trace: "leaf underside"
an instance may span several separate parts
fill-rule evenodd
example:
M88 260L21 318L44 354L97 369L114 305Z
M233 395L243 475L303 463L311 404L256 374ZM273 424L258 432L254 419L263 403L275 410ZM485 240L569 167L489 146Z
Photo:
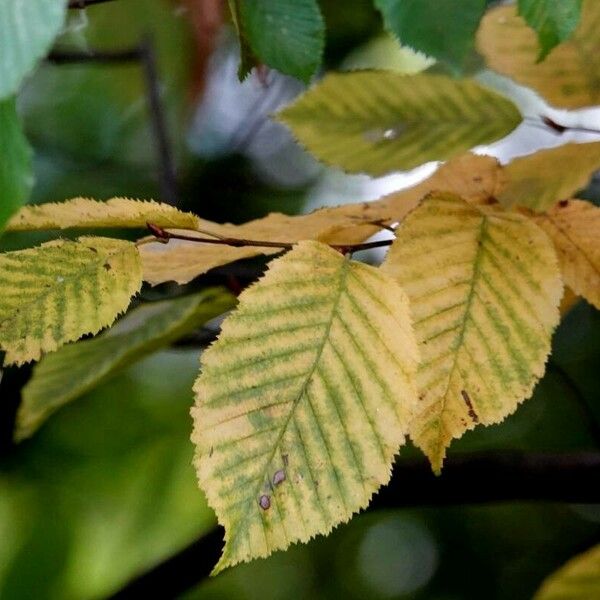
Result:
M551 333L559 320L558 307L562 292L562 284L556 258L551 243L540 228L524 216L484 206L473 206L455 195L438 193L431 196L404 221L382 268L397 280L409 296L422 358L417 377L419 404L410 429L411 438L428 456L435 471L440 472L447 447L451 441L477 425L498 423L515 410L520 402L529 397L537 380L541 377L550 348Z
M374 491L389 480L393 458L402 443L416 399L412 382L417 362L416 343L412 333L406 296L394 281L373 267L353 262L321 243L301 242L290 253L272 262L266 275L241 295L239 307L224 323L219 339L202 357L202 373L197 382L193 440L197 448L195 463L200 483L226 532L226 547L215 572L242 561L246 561L330 531L368 503Z
M322 161L350 172L364 172L375 175L416 167L428 161L448 159L480 144L492 143L510 133L522 120L517 108L508 99L470 80L455 80L445 76L422 74L409 76L385 71L358 71L346 73L331 74L278 114L278 119L289 127L302 145Z
M140 360L145 356L167 345L234 306L235 300L231 294L219 289L208 289L197 294L174 299L145 304L132 311L113 327L95 338L67 345L46 356L34 367L32 377L23 389L21 402L17 416L16 439L21 440L31 436L48 417L57 410L125 367Z
M547 212L532 216L536 222L547 234L554 244L565 283L577 294L582 296L600 310L600 208L588 202L580 200L569 200L558 204Z
M0 289L4 290L0 298L0 347L6 351L5 364L19 364L38 359L44 353L52 351L67 342L76 340L83 335L97 332L104 327L111 325L117 316L127 308L132 297L141 288L141 263L136 246L132 242L98 237L84 237L75 242L65 240L50 242L35 248L0 254Z

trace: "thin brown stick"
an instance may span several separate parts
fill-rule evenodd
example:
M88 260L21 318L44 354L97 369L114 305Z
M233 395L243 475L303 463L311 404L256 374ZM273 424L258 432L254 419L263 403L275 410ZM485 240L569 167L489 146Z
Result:
M101 4L109 2L114 0L70 0L68 4L68 9L84 9L92 5Z
M221 245L225 245L233 247L259 247L276 248L284 250L291 250L294 246L296 242L280 242L264 240L252 240L240 238L218 237L213 238L201 237L171 232L151 223L147 223L147 227L157 240L164 243L168 243L170 239L175 239L199 243L203 243ZM358 251L390 246L395 240L391 239L344 245L340 244L329 244L330 247L344 254Z

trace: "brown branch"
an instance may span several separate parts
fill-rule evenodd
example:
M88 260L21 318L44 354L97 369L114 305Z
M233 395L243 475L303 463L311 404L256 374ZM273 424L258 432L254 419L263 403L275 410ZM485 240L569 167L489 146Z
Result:
M232 247L261 247L276 248L284 250L289 250L293 248L296 242L279 242L263 240L252 240L240 238L218 237L201 237L171 232L151 223L147 223L147 227L157 240L166 243L173 239L209 244L224 245ZM358 251L390 246L395 240L391 239L344 245L340 244L329 244L330 247L344 254Z
M420 506L440 506L521 501L543 501L577 503L600 503L600 489L589 483L600 478L600 453L583 452L559 454L508 452L491 452L456 455L447 458L441 477L434 476L426 459L401 459L396 462L392 481L377 494L368 510ZM207 577L218 559L223 542L223 529L218 527L168 559L129 582L111 598L116 599L151 597L156 590L167 589L172 596L178 596L198 584Z
M560 135L567 131L574 131L586 133L599 134L600 136L600 130L592 128L583 127L577 126L568 126L558 123L549 117L542 115L540 117L541 122L548 128L552 130L556 133Z

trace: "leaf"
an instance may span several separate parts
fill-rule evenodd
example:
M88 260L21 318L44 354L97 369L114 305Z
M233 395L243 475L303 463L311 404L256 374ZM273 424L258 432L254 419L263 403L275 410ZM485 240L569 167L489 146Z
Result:
M5 364L20 364L39 359L42 353L50 352L67 342L76 340L84 334L95 333L114 322L116 317L128 307L131 297L140 290L141 283L141 265L136 245L127 241L95 237L82 237L77 242L64 240L49 242L35 248L0 254L0 289L4 290L0 297L0 348L6 351Z
M375 5L382 13L386 29L398 37L400 42L426 54L449 64L455 72L460 72L468 54L473 49L475 32L486 7L486 0L439 0L432 2L421 0L375 0Z
M582 0L518 0L518 12L537 33L540 50L537 61L542 61L555 46L569 38L577 26L581 15L581 8Z
M222 236L255 240L296 242L301 240L312 239L331 244L353 244L363 242L382 227L373 223L385 222L392 223L399 221L420 202L426 194L434 190L452 191L474 202L485 202L497 195L504 184L504 173L496 158L469 154L452 159L438 169L431 177L411 188L399 191L372 202L351 204L321 209L307 215L291 216L275 213L239 226L203 222L202 229ZM259 255L278 253L278 249L250 247L238 248L172 240L167 244L158 242L140 245L140 251L144 267L144 279L153 285L173 280L183 284L213 268L241 259Z
M250 560L329 531L368 503L373 493L389 480L393 458L403 441L416 400L413 378L418 358L405 295L396 283L377 269L351 260L318 242L300 242L291 252L271 263L268 273L240 296L239 308L224 322L219 340L202 356L202 373L196 384L193 440L197 446L196 463L199 481L226 532L226 547L214 573L239 562Z
M1 0L0 5L0 99L13 94L18 90L23 78L31 72L38 61L46 54L62 27L65 17L67 3L63 0Z
M253 68L260 64L259 60L254 55L247 39L246 34L242 26L240 0L228 0L228 3L233 24L237 33L240 49L240 63L238 71L238 77L242 82Z
M15 438L19 441L31 436L58 409L93 388L125 367L166 346L215 317L235 306L235 297L220 289L209 289L197 294L175 299L145 304L134 310L112 328L93 339L81 341L65 346L43 358L34 368L32 377L23 390L22 399L17 416L17 427Z
M551 334L559 319L558 307L562 293L562 284L555 254L550 241L537 225L522 215L501 211L494 207L475 206L454 195L438 193L427 198L402 224L382 268L397 280L409 296L417 338L420 344L422 359L417 378L420 402L410 430L411 438L428 456L435 472L440 472L447 447L451 441L478 424L490 425L501 421L515 410L519 403L530 396L536 383L544 371L544 364L550 351Z
M77 228L145 228L148 221L160 227L174 227L196 229L202 225L202 220L190 213L183 212L170 205L151 201L143 201L125 198L114 198L104 202L83 198L77 198L62 202L28 206L23 208L12 218L7 227L7 231L23 231Z
M600 142L591 143L572 143L554 148L543 150L515 159L505 167L507 185L497 198L506 206L520 206L539 211L545 211L560 200L571 198L576 192L586 187L594 172L600 168Z
M308 83L320 66L325 40L325 24L316 0L243 0L237 4L243 34L256 57L269 66L284 73L298 78ZM247 71L247 66L241 72Z
M558 570L547 578L535 595L533 600L591 600L598 597L598 593L600 589L600 545L596 545L589 550L574 557Z
M505 136L517 126L521 120L518 110L509 100L471 80L455 80L444 76L423 74L405 75L382 71L360 71L329 75L278 114L278 118L291 129L302 145L324 162L351 172L364 172L374 175L415 167L427 161L448 159L476 145L492 142Z
M576 108L600 104L600 38L597 33L600 25L600 3L594 0L585 0L583 5L580 23L570 40L555 48L543 62L537 63L539 49L536 35L517 14L515 6L502 6L488 12L483 18L477 36L477 46L490 68L536 91L554 106L565 108Z
M14 99L0 100L0 234L7 220L26 200L31 190L33 184L32 163L32 151L22 131L17 113Z
M538 214L533 216L534 220L548 235L554 243L565 284L572 288L575 293L582 296L600 310L600 209L589 202L578 200L569 200L559 203L546 213Z

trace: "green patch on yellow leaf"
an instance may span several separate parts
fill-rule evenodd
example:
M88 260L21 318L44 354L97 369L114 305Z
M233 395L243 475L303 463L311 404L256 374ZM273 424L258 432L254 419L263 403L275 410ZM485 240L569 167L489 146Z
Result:
M76 340L85 334L94 333L112 324L117 316L127 308L132 297L141 287L141 261L135 244L126 241L97 237L83 237L76 241L53 241L31 249L0 254L0 346L6 353L5 364L20 364L40 358L43 353L50 352L67 342Z
M397 237L382 268L399 282L409 297L422 358L417 377L419 404L410 429L410 436L429 458L435 471L440 472L447 447L451 441L478 424L488 425L499 422L516 409L519 403L530 396L536 383L543 373L553 330L559 320L558 307L562 293L562 283L556 257L552 245L542 230L525 216L485 206L475 206L455 195L437 193L428 198L406 218L398 230Z
M390 479L393 457L403 442L416 401L413 379L419 357L410 321L407 297L396 282L378 269L352 261L319 242L302 242L286 255L272 262L266 275L241 295L238 309L225 321L218 341L202 356L202 372L197 382L193 440L197 448L195 462L201 486L226 532L226 547L215 571L255 558L326 533L368 504L373 493Z

